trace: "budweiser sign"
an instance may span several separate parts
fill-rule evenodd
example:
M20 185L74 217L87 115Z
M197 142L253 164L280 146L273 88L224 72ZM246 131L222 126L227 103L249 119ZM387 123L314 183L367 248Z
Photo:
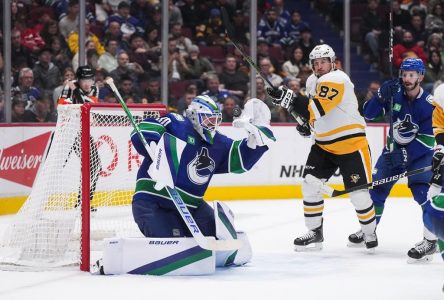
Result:
M35 178L40 165L43 160L44 152L49 138L52 132L48 132L0 150L0 178L14 182L25 186L32 187Z

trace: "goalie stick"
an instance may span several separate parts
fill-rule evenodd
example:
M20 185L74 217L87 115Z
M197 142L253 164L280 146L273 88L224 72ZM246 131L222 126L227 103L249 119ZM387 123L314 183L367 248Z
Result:
M223 23L225 27L226 34L232 44L240 53L244 59L246 61L255 69L257 73L268 86L276 91L277 88L272 85L272 84L265 75L263 75L260 69L250 56L246 55L244 52L234 39L233 40L235 30L233 26L229 20L229 17L225 7L220 7L222 18ZM303 119L292 109L289 112L301 127L305 123Z
M236 250L242 247L242 240L215 240L207 238L203 235L181 197L175 188L165 186L179 213L199 246L204 249L216 251L221 251ZM155 162L154 154L148 144L125 103L116 87L112 78L107 78L105 81L115 95L129 119L150 157Z
M350 193L358 190L370 188L381 185L401 179L428 171L432 169L432 166L428 166L410 171L406 171L400 174L395 175L368 183L353 187L342 191L333 189L333 188L327 185L319 179L310 174L308 174L305 178L308 184L316 185L320 187L322 192L323 193L331 197L335 197Z

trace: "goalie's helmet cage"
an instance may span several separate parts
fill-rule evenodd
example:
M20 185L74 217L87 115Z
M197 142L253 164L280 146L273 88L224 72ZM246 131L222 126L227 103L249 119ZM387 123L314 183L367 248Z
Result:
M402 77L402 72L405 71L416 71L418 74L423 75L425 74L425 68L424 64L422 60L418 58L407 58L402 62L400 67L399 76Z
M315 59L324 58L329 58L332 66L331 70L335 70L336 69L335 62L336 58L334 50L328 45L326 44L322 44L314 47L312 51L310 52L309 57L310 66L313 72L315 72L314 67L314 61Z
M206 95L201 95L193 99L191 103L188 107L186 111L186 115L193 125L194 128L205 141L211 144L213 143L214 136L222 120L222 114L218 106L212 98Z

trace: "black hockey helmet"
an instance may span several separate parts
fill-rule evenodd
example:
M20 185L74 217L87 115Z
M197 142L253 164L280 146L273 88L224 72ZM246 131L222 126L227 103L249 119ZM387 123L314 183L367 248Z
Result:
M86 66L79 66L76 72L76 76L78 80L85 79L94 79L95 75L95 73L93 69L89 66L85 65Z

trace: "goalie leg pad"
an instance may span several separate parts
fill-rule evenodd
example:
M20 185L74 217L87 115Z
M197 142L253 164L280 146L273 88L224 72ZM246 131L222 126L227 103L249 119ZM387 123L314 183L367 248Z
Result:
M202 275L213 274L215 271L215 252L203 249L199 247L194 238L113 238L111 239L105 239L103 257L101 265L103 266L103 274L107 275L128 274L153 275Z
M375 232L376 228L376 218L375 209L368 190L361 190L350 193L350 198L353 205L357 214L358 219L361 226L362 231L366 234L371 234Z
M225 267L235 265L237 266L242 265L250 261L252 257L252 250L246 233L242 232L236 231L234 224L234 214L228 206L222 202L214 201L214 209L216 232L216 237L221 240L240 239L242 242L242 247L235 251L216 251L216 267Z
M322 225L322 217L324 206L324 201L322 198L322 194L321 185L317 185L311 184L304 179L302 183L303 202L304 208L305 223L307 228L310 230L316 229ZM318 179L321 181L323 179Z

